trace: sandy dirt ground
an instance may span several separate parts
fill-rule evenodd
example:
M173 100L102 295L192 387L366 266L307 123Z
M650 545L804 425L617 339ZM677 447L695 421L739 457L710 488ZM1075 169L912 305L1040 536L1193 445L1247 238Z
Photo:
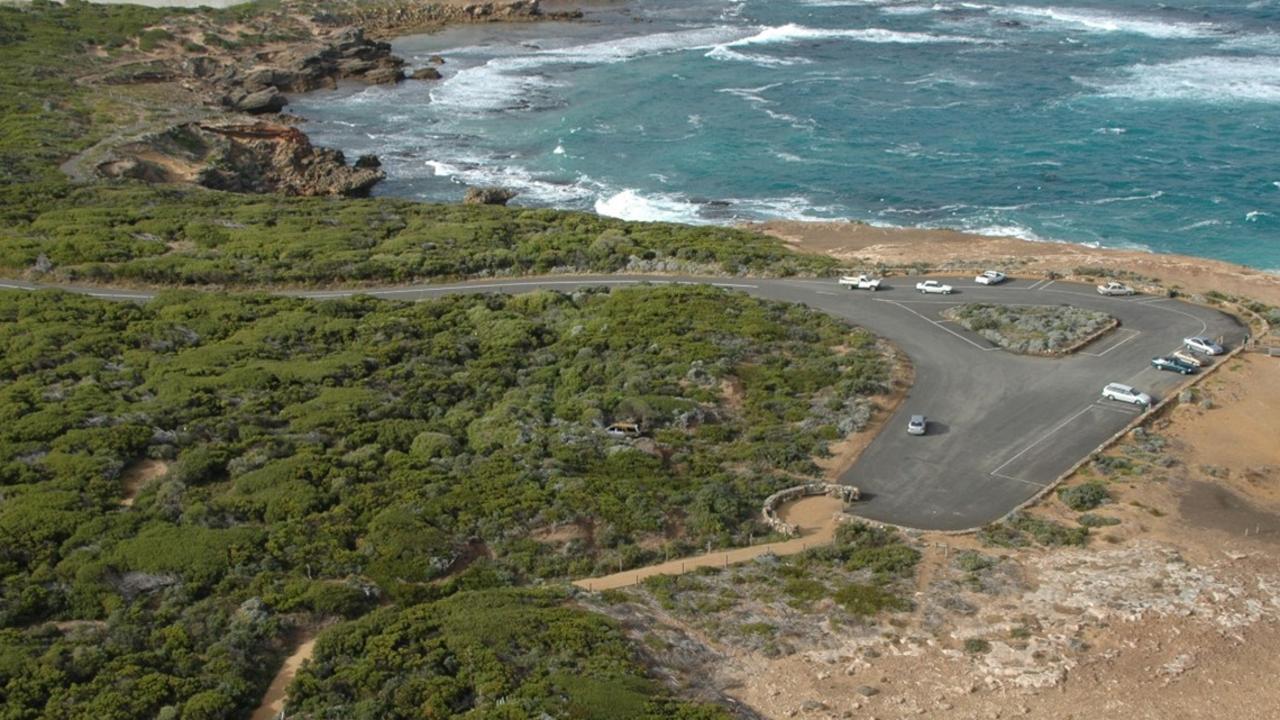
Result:
M768 554L782 556L796 554L817 546L832 543L837 518L843 512L843 501L829 496L813 496L800 499L781 508L779 514L782 520L801 528L797 537L786 541L760 544L688 557L599 577L575 581L575 586L592 591L616 589L637 584L646 578L658 575L676 575L706 567L722 567L747 561Z
M1254 298L1275 305L1280 304L1280 276L1218 261L1176 255L1102 249L1066 243L1032 242L1014 238L991 237L946 230L880 228L858 223L775 221L747 226L782 239L798 251L830 255L847 262L850 268L907 267L920 262L941 270L968 270L989 266L1025 273L1064 272L1080 266L1105 266L1163 280L1191 292L1203 293L1211 290Z
M134 501L143 488L152 481L168 473L168 466L164 461L149 459L143 459L132 464L124 470L122 477L123 494L120 504L126 507L131 507Z
M302 665L314 652L315 636L307 632L298 639L298 644L292 653L288 656L272 681L260 704L250 716L250 720L275 720L285 708L287 688Z
M1274 648L1280 637L1280 562L1280 359L1246 353L1203 385L1194 401L1182 404L1107 454L1142 460L1131 470L1102 477L1114 499L1093 512L1120 520L1118 525L1096 529L1087 548L983 548L974 537L918 536L924 557L917 573L916 610L887 619L874 631L849 632L842 646L772 658L721 648L720 682L731 695L766 718L1087 718L1164 719L1280 717L1280 689L1273 680L1280 667ZM957 569L958 552L975 548L995 559L1002 572L989 576ZM1030 511L1034 515L1072 524L1076 515L1052 497ZM1068 482L1099 481L1097 471L1086 468Z

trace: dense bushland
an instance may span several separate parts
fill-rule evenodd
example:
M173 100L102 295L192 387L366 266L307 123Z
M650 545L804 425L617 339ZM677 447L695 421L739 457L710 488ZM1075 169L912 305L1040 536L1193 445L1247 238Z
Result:
M273 659L270 650L296 617L358 616L386 600L405 608L467 588L518 585L530 579L578 576L764 533L755 521L761 499L808 471L860 397L881 390L888 373L873 337L813 311L707 288L666 286L606 292L454 297L411 305L364 298L317 303L292 298L176 292L136 306L53 292L0 294L0 668L5 711L11 717L140 717L181 705L184 717L220 716L253 700ZM164 461L170 469L124 509L122 473L142 457ZM558 549L534 540L535 528L577 522L593 527L593 536ZM647 438L611 439L602 427L618 419L638 420ZM663 547L641 542L668 536Z
M397 283L438 278L486 277L563 272L664 272L790 274L827 272L835 263L827 258L794 254L777 240L737 229L618 221L586 213L469 205L436 205L386 199L358 200L241 195L194 189L161 189L127 185L80 188L47 183L38 193L26 185L0 189L0 267L14 273L30 272L33 280L115 282L167 285L259 286L269 284Z

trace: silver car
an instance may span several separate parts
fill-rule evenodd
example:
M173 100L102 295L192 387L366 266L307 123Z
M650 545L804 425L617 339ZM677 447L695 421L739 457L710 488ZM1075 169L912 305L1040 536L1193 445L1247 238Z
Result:
M926 434L927 424L927 418L923 415L912 415L909 420L907 432L912 435L922 435Z
M1102 389L1102 396L1107 399L1121 402L1125 402L1145 407L1149 407L1152 403L1151 396L1132 387L1121 383L1110 383Z
M1211 339L1203 336L1188 337L1184 339L1184 345L1189 349L1193 351L1208 355L1216 355L1223 354L1224 350L1222 346Z

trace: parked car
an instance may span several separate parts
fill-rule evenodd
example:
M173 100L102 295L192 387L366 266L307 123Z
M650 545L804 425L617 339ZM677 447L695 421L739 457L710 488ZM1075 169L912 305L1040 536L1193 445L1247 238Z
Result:
M916 289L920 292L926 294L951 294L953 290L952 286L941 283L935 280L929 280L916 283Z
M1184 344L1189 350L1207 355L1218 355L1224 353L1224 348L1220 345L1207 337L1201 336L1194 336L1183 339Z
M1197 369L1193 366L1182 362L1171 356L1169 357L1156 357L1151 360L1151 365L1160 370L1177 372L1184 375L1190 374Z
M923 415L911 415L907 428L908 434L915 435L922 435L926 434L927 426L927 418Z
M1202 367L1206 364L1207 360L1198 357L1184 350L1178 350L1171 355L1172 358L1192 367L1198 368Z
M881 283L881 279L871 277L865 274L854 276L843 276L838 280L838 284L854 289L867 289L873 291L879 290Z
M1002 283L1008 278L1003 272L992 270L988 270L975 277L975 282L979 284L988 285L994 285Z
M1135 290L1129 286L1115 281L1111 281L1102 285L1098 285L1096 289L1100 295L1109 296L1130 296L1135 294Z
M1151 405L1152 399L1150 395L1139 391L1132 387L1121 383L1109 383L1102 389L1102 396L1107 399L1147 407Z

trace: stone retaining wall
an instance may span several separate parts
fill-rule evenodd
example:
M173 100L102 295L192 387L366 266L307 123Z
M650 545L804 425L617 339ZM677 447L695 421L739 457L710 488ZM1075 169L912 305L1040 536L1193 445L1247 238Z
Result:
M777 514L777 508L784 503L803 497L822 495L829 495L840 498L846 503L856 501L861 495L857 487L820 482L813 482L784 489L769 496L764 503L762 513L763 520L772 530L788 537L798 535L799 528L782 520Z

